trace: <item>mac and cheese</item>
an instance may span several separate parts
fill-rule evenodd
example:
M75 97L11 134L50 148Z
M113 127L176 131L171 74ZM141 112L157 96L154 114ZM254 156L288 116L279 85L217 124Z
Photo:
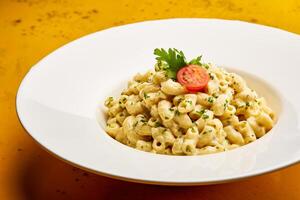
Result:
M184 86L168 77L165 71L156 66L154 70L150 70L143 74L138 74L128 83L128 87L123 91L118 99L109 96L105 102L105 106L108 108L107 113L108 118L107 121L106 131L111 137L124 144L143 151L162 154L183 155L200 155L226 151L250 143L261 137L265 134L273 127L275 115L271 108L268 107L264 98L258 96L256 92L248 87L243 78L236 74L228 72L221 68L213 66L212 64L206 64L198 67L205 68L210 78L206 88L201 92L190 93Z

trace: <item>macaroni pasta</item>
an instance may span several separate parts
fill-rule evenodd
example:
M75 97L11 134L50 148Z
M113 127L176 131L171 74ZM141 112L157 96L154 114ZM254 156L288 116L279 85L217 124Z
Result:
M124 144L143 151L162 154L183 155L200 155L226 151L250 143L261 137L265 134L273 127L275 115L271 108L268 107L264 98L258 96L256 92L248 87L243 78L234 73L230 73L221 68L216 67L210 64L206 64L202 66L208 73L210 78L206 88L203 92L189 93L183 85L167 77L166 72L157 66L152 70L147 71L145 74L138 74L128 83L128 87L123 91L118 99L111 97L107 98L105 102L108 117L107 122L106 131L111 137Z

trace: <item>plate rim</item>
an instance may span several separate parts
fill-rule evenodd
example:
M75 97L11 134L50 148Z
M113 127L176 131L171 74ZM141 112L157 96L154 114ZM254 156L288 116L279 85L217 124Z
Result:
M201 182L202 181L196 182L177 182L159 181L155 181L139 179L127 178L129 177L114 175L109 173L97 171L81 165L71 161L57 154L44 146L33 137L25 127L22 122L18 114L16 111L18 120L20 123L22 128L33 140L42 150L46 151L49 155L54 157L58 159L59 160L85 171L87 171L94 174L118 180L131 182L151 185L174 186L194 186L211 185L227 183L233 182L246 179L263 175L275 172L295 165L300 164L300 159L290 162L281 166L267 170L255 173L237 177L233 178L224 179Z

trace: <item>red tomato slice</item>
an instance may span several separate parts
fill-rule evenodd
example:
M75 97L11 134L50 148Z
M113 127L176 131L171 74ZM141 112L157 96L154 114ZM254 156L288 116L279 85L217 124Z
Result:
M179 70L177 73L177 78L178 82L185 86L187 90L191 91L192 92L196 92L200 91L204 89L208 83L209 80L209 76L205 69L197 65L187 65Z

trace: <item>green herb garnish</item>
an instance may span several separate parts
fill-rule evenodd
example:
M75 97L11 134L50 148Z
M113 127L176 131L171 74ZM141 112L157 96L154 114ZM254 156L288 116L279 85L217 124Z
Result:
M214 93L211 95L215 98L218 98L218 95L215 93Z
M214 98L212 97L208 97L207 100L209 103L213 103L214 102Z
M144 123L148 122L147 121L146 119L141 119L140 121Z
M202 117L204 119L208 119L210 117L206 114L203 114Z
M204 63L202 63L202 66L207 69L209 69L209 65Z
M146 99L150 97L147 93L144 93L144 98Z
M188 100L185 101L190 104L191 105L192 105L192 101Z
M186 59L183 52L178 50L174 48L173 49L169 48L168 51L162 48L161 49L157 48L154 51L154 55L159 56L155 58L160 62L164 62L168 64L168 67L165 69L169 78L176 79L176 75L178 70L184 66L188 65L187 64Z
M201 62L200 64L201 58L203 56L199 56L193 59L189 62L187 62L185 56L183 52L178 50L175 48L169 48L167 52L164 48L156 48L154 51L154 55L156 55L157 64L163 66L161 65L167 64L167 66L165 66L162 68L161 69L165 70L168 77L173 79L176 80L177 71L189 64L193 64L201 66Z
M224 109L228 106L228 102L229 103L227 99L226 98L224 105L223 104L224 108Z
M200 56L199 56L193 59L188 63L191 64L202 66L200 65L202 65L201 62L202 55Z
M201 116L205 113L205 109L200 110L202 111L196 111L196 113L200 116Z
M161 123L157 121L157 123L156 121L154 126L157 127L161 126Z

